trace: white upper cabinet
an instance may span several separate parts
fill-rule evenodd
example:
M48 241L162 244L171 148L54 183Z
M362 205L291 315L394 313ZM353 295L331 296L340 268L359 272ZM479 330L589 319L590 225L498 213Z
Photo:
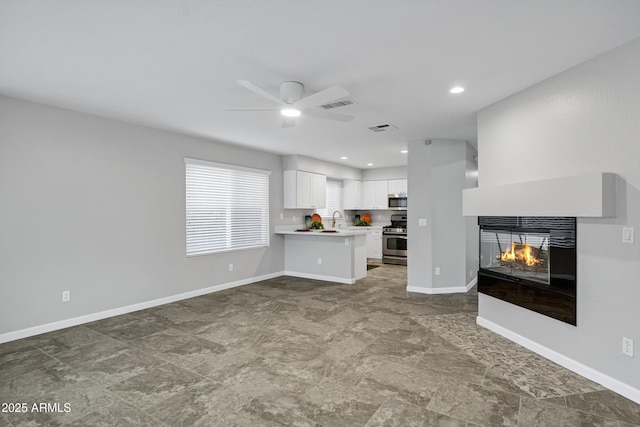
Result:
M313 173L310 173L311 177L311 208L317 209L318 208L326 208L327 184L327 176Z
M309 172L293 170L284 170L284 209L316 209L326 207L326 176Z
M406 194L407 192L408 185L407 184L407 179L394 179L388 181L389 189L388 188L389 194Z
M389 180L378 180L376 181L364 181L363 186L363 204L362 209L388 209Z
M356 180L352 180L348 179L343 181L343 209L354 210L362 208L363 205L362 200L362 181Z

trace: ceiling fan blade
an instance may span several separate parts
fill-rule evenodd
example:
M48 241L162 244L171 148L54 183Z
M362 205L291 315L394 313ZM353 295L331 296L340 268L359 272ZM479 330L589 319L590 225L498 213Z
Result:
M355 117L352 115L331 112L320 109L306 109L304 114L318 118L346 122L351 121Z
M284 117L282 124L282 127L285 128L291 128L295 127L297 121L295 117Z
M283 102L275 96L273 95L249 81L243 80L237 80L236 82L242 86L257 94L270 100L278 104L283 104Z
M298 108L303 109L319 106L334 101L344 98L349 97L349 92L345 89L339 86L333 86L329 88L316 93L306 97L294 103Z

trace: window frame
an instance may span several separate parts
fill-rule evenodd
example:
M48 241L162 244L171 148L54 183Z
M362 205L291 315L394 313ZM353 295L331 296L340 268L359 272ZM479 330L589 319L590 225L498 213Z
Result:
M323 220L331 218L335 210L338 210L344 219L344 185L343 180L337 179L327 178L326 185L326 208L316 209L316 212L322 216ZM339 208L335 209L329 206L329 203L331 199L330 194L330 185L334 185L339 188L338 193L338 199L337 199ZM333 184L328 184L331 182Z
M185 157L185 252L187 258L235 251L265 248L270 246L270 171ZM255 232L255 237L246 237L247 230ZM256 219L250 216L256 211ZM257 184L261 188L253 188Z

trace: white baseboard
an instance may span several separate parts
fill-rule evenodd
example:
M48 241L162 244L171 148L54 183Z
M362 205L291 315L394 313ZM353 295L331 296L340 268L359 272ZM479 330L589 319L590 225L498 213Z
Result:
M49 332L94 321L129 313L170 303L228 289L282 276L285 272L277 272L269 274L217 285L167 297L152 300L98 312L50 323L27 328L16 331L0 334L0 344Z
M478 278L476 275L466 286L466 290L468 291L472 289L477 283L478 282Z
M299 272L289 271L285 271L283 274L287 276L297 277L317 280L335 282L345 284L354 284L356 281L356 279L349 279L338 277L323 275L314 274Z
M440 294L461 293L465 293L469 291L477 282L477 276L465 286L453 287L449 287L429 288L413 286L407 286L406 290L409 292L421 293L426 294Z
M633 387L568 357L501 326L479 316L476 319L477 324L486 328L530 350L570 370L611 390L635 402L640 404L640 390Z

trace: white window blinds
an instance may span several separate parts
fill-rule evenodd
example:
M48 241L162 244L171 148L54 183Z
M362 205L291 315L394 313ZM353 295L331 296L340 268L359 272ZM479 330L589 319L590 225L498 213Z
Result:
M343 215L343 182L338 180L327 179L326 184L326 209L318 209L317 212L323 219L331 219L334 211L338 210Z
M186 174L186 255L191 256L243 249L269 246L269 179L270 171L266 171L185 158Z

